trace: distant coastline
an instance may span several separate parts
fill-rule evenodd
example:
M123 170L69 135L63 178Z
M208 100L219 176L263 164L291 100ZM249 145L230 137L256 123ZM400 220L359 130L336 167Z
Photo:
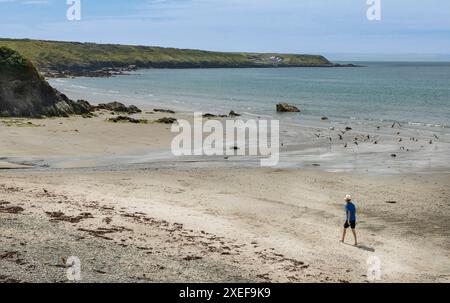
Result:
M178 67L160 67L156 68L152 67L143 67L139 68L135 65L131 65L127 67L120 68L112 67L104 67L100 69L95 70L77 71L65 70L61 71L49 70L42 72L43 76L47 78L73 78L82 77L103 78L107 78L116 76L121 75L127 75L131 72L144 69L197 69L226 68L295 68L332 68L359 67L364 67L363 65L347 64L333 64L331 65L313 65L291 66L270 67L268 66L241 66L237 67L225 66L215 66L201 67L197 66Z
M336 67L357 67L353 64L337 64L320 55L293 54L218 52L184 49L142 46L51 41L23 39L0 39L0 46L5 46L17 51L32 62L42 74L49 78L84 77L109 77L119 74L125 74L130 71L153 68L170 69L213 68L266 68L307 67L321 67L325 68Z

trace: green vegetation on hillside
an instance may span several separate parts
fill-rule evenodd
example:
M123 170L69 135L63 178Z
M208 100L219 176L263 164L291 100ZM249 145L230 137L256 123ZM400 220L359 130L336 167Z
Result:
M0 39L0 46L5 46L17 51L41 70L64 71L90 71L105 68L122 68L134 65L139 68L197 68L220 67L269 67L273 66L286 67L309 66L330 66L334 65L322 56L310 55L275 54L239 53L229 53L157 47L134 46L70 42L64 42L33 40Z
M8 67L21 66L26 66L28 65L27 60L23 58L20 54L13 50L9 48L5 47L0 47L0 67L4 68Z
M19 79L26 79L36 70L30 61L26 59L17 52L9 48L0 45L0 79L7 75L13 74Z

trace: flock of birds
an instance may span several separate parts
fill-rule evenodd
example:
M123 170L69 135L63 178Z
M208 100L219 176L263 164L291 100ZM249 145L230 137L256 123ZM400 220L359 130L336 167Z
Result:
M376 145L379 144L380 138L375 135L371 136L370 134L364 135L361 134L352 138L350 142L344 137L353 129L351 127L347 127L343 130L340 130L337 135L339 141L346 141L343 146L345 149L349 148L349 143L357 146L363 143L369 142ZM326 137L330 142L333 142L333 138L330 136L326 136L322 135L320 130L316 129L315 135L318 139ZM428 140L428 144L432 145L434 143L433 139L438 140L440 139L435 133L432 139ZM404 142L405 138L401 137L401 132L399 130L395 135L400 137L398 140L399 143ZM408 152L411 150L405 146L401 146L399 150ZM396 122L390 127L393 129L398 125L399 129L402 127L400 123ZM410 137L408 141L419 142L419 139L415 137ZM329 130L333 131L336 129L331 126ZM395 154L390 155L394 158L398 156ZM381 130L381 126L377 126L377 130ZM425 148L422 145L421 148Z

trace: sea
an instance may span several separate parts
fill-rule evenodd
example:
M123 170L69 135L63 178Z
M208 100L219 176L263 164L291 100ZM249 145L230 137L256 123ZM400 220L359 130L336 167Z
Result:
M277 103L289 103L299 107L303 113L296 115L282 115L281 119L291 119L303 122L316 121L322 117L338 120L376 121L385 121L439 128L450 128L450 63L409 63L359 62L364 67L320 68L260 68L238 69L156 69L140 70L128 75L109 78L94 78L52 79L50 83L74 99L81 98L94 103L117 100L126 103L135 103L139 105L151 105L190 111L199 111L217 114L227 114L230 110L249 115L281 117L274 112Z

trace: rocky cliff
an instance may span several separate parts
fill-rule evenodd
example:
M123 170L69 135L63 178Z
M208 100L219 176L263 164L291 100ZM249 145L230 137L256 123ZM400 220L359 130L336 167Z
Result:
M74 102L70 100L64 95L53 89L37 71L31 62L23 57L15 51L5 47L0 47L0 116L7 117L31 117L54 116L67 116L71 114L79 114L88 113L89 109L79 102Z

